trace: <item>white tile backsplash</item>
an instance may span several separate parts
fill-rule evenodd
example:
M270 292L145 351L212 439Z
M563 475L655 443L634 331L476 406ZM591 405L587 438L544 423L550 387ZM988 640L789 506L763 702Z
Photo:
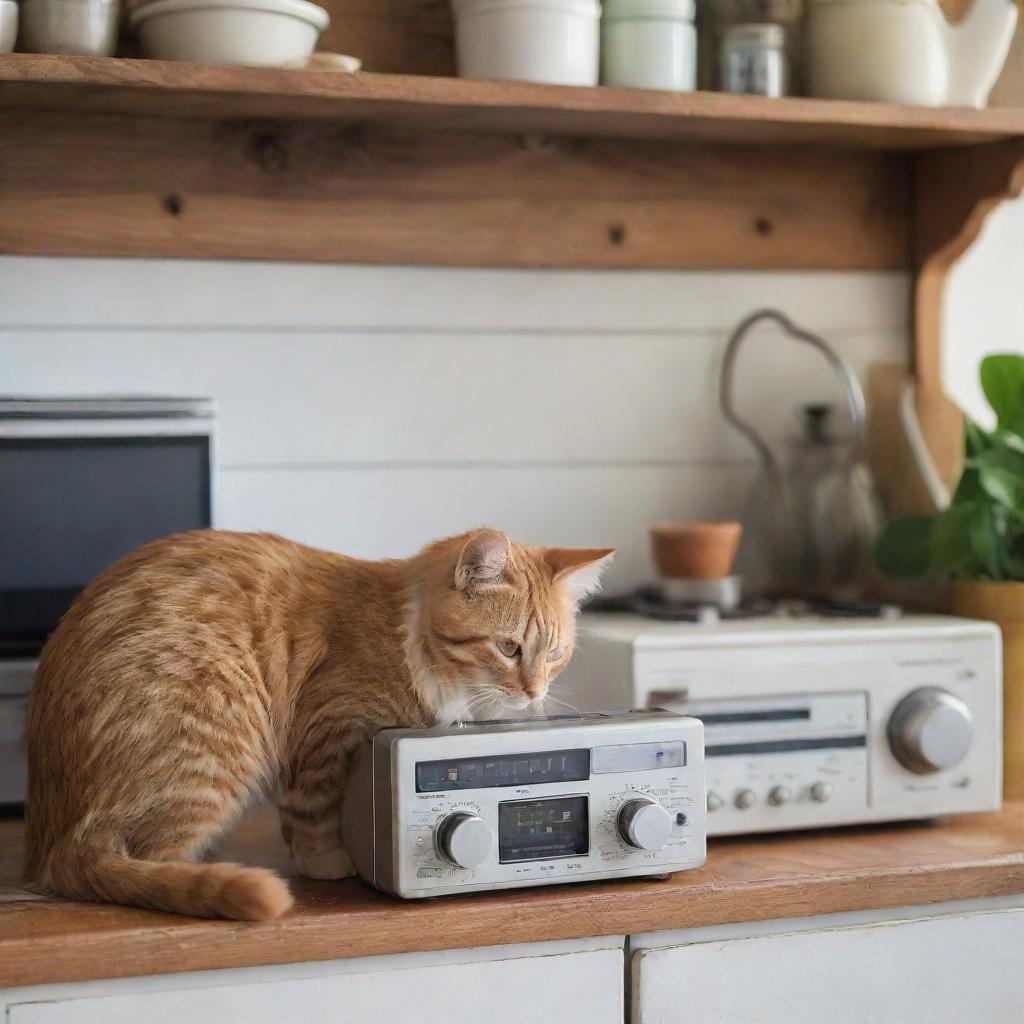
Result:
M756 306L772 304L828 336L861 373L875 359L904 360L907 352L908 280L901 274L591 272L453 269L2 257L0 261L0 389L9 393L147 392L210 395L220 408L221 526L275 530L300 540L368 557L407 554L435 536L490 523L534 542L617 546L613 585L631 585L649 574L645 528L654 520L729 517L740 514L756 469L745 444L730 431L717 412L717 375L725 340L734 323ZM754 340L740 368L739 397L774 437L792 432L795 405L836 395L818 357L768 330Z

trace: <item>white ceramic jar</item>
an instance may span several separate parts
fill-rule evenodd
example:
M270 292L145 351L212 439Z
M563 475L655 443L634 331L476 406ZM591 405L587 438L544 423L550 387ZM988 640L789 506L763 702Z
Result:
M602 24L602 83L613 86L667 90L681 92L696 89L697 39L694 23L695 0L605 0Z
M921 0L896 3L891 0L815 0L808 7L806 31L807 81L810 95L827 98L883 101L933 106L944 103L948 87L948 69L942 23L935 18L931 3Z
M456 48L458 75L465 78L524 81L577 86L597 85L599 67L600 5L597 0L454 0Z

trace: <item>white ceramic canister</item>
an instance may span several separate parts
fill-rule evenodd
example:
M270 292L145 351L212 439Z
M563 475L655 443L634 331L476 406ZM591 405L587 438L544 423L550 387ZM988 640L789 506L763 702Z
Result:
M682 92L696 89L697 53L697 36L694 24L695 0L605 0L602 24L602 83L612 86L657 89Z
M579 86L590 86L598 84L600 20L601 9L598 0L453 0L458 74L464 78L520 81Z
M805 44L809 95L826 98L891 102L930 106L941 105L947 101L949 70L943 20L937 16L932 0L814 0L808 5Z

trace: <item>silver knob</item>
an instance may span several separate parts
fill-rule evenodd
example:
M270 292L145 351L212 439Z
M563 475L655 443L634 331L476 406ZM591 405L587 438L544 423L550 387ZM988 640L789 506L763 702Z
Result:
M737 808L742 809L748 809L756 804L757 798L756 793L750 789L741 789L735 794L734 801Z
M822 803L827 802L830 798L834 789L831 784L827 782L820 781L813 784L810 788L810 796L815 802Z
M706 798L706 807L707 811L712 812L719 810L724 805L724 801L720 795L713 791L708 791Z
M618 819L618 830L623 840L630 845L640 850L655 851L662 849L671 837L672 831L672 817L660 804L653 800L641 798L628 801L620 812Z
M792 799L793 794L789 787L783 785L779 785L772 788L768 795L768 802L774 806L781 806L789 803Z
M926 687L910 692L894 709L888 724L888 735L890 747L897 760L905 767L919 775L951 768L962 760L970 749L973 738L973 718L967 705L953 694L936 687Z
M440 855L450 863L456 866L470 869L478 867L489 858L494 842L494 835L490 826L481 817L470 813L460 812L451 815L443 820L437 830L437 845Z

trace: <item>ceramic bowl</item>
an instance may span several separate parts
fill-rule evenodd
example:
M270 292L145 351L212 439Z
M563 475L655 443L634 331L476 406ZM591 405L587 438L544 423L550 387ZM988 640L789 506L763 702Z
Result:
M129 20L150 58L208 64L277 67L301 63L311 54L321 34L329 25L329 15L323 8L306 0L153 0L133 10Z
M719 580L729 576L738 550L742 532L741 524L734 522L691 522L674 524L656 524L650 531L653 557L659 574L668 579L688 579Z

